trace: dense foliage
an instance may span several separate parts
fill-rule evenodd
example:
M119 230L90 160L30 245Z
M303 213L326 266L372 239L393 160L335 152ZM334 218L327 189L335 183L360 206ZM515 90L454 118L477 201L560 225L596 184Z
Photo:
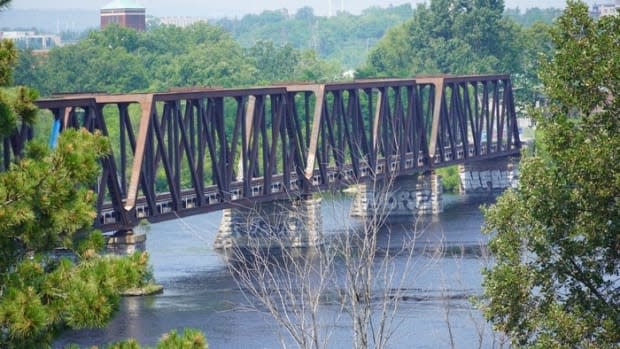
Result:
M108 152L108 144L102 136L91 134L84 130L66 130L62 135L55 150L49 150L45 144L30 144L24 157L8 171L0 174L0 346L4 348L31 348L49 343L57 332L65 327L75 328L103 326L111 317L119 301L119 293L125 289L143 286L150 278L147 255L138 253L125 258L101 257L98 252L104 247L104 238L99 234L74 234L93 224L95 194L89 188L99 173L98 158Z
M411 19L390 29L369 54L366 64L359 70L358 77L404 77L428 74L511 74L517 92L518 100L532 102L540 95L538 88L540 84L536 72L537 63L540 55L547 55L550 49L550 40L546 33L545 24L541 23L526 29L504 15L504 1L470 0L433 0L428 4L418 4Z
M12 69L17 63L18 59L17 52L12 41L6 40L0 40L0 138L12 132L19 122L32 122L36 115L36 108L33 102L38 97L38 93L34 90L23 86L12 87Z
M215 22L232 34L237 41L244 47L250 47L260 41L270 41L279 46L289 45L298 49L312 49L322 58L338 62L348 69L355 68L363 62L369 49L380 39L389 28L410 18L413 12L409 3L398 6L390 6L385 8L373 7L366 9L359 15L355 15L345 12L338 12L334 17L315 16L313 9L309 7L304 7L298 10L295 14L291 15L285 10L273 11L265 11L259 15L251 14L238 19L222 19Z
M506 9L504 15L519 24L527 28L532 26L537 23L541 23L551 25L555 19L561 15L562 11L561 9L553 8L529 8L522 12L518 7L514 9Z
M318 80L332 80L339 73L339 67L323 62L311 51L299 51L287 46L276 46L271 43L259 42L245 50L224 29L205 23L197 23L186 28L161 26L146 33L111 25L102 31L94 31L76 44L52 49L48 57L38 58L25 51L14 74L17 83L32 85L46 95L57 92L99 92L164 91L176 87L200 86L235 87L263 84L267 81Z
M95 217L94 206L95 194L90 188L99 174L99 158L109 153L109 143L100 134L91 134L84 130L66 130L59 139L55 150L51 150L44 144L30 143L22 157L0 173L0 348L24 348L47 347L58 332L66 327L75 328L103 326L111 317L119 301L119 293L125 289L141 286L150 279L147 255L139 253L125 258L102 257L98 252L103 248L104 240L100 233L86 234ZM9 41L0 41L0 137L2 147L6 146L4 139L23 123L33 123L37 110L33 103L37 93L24 86L11 87L11 72L17 58L15 49Z
M47 57L37 57L28 52L21 53L15 77L17 83L35 86L44 96L56 92L93 92L163 91L173 87L200 86L238 87L285 81L328 81L340 79L344 70L358 69L358 77L393 76L405 77L430 73L470 74L475 73L513 73L519 97L531 100L540 94L535 68L539 54L549 52L549 39L544 26L556 16L558 11L553 9L504 10L503 2L434 0L428 5L420 5L415 10L408 4L383 8L374 7L364 10L359 16L340 11L332 17L316 16L311 7L305 7L292 14L282 10L247 15L239 19L220 19L211 24L198 23L186 28L158 25L156 18L149 21L149 31L142 33L116 27L91 32L76 44L53 49Z
M176 330L172 330L163 336L162 337L159 342L154 348L157 349L208 349L208 345L204 335L200 331L192 329L185 329L180 336ZM135 340L132 339L116 343L103 347L106 349L136 349L147 348L142 346ZM97 347L93 347L92 349L97 349Z
M390 30L385 37L370 54L368 61L368 74L388 76L413 76L423 73L442 73L463 74L490 73L512 71L519 66L517 60L519 56L515 40L519 34L519 28L515 23L503 17L504 6L502 1L491 1L471 0L467 1L445 0L432 0L429 5L422 4L417 7L411 20Z
M538 116L539 137L535 154L521 159L520 188L506 192L485 214L486 231L492 234L490 248L496 259L496 264L485 273L484 292L487 300L483 304L486 317L491 320L497 329L508 334L515 344L545 348L599 347L604 348L616 347L620 340L620 97L620 17L605 17L596 22L588 16L587 7L582 3L569 1L568 7L553 27L552 36L556 50L553 58L541 66L541 73L551 106L547 112Z

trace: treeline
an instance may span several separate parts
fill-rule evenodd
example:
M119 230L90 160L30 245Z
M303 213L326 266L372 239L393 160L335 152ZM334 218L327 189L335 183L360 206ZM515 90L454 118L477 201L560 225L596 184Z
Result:
M215 22L231 33L238 42L244 47L249 47L259 41L270 41L279 46L289 44L294 48L315 50L320 57L338 62L346 69L354 69L363 63L368 52L383 36L388 29L411 18L413 11L410 3L398 6L390 6L385 8L373 7L366 9L359 15L355 15L345 12L339 12L334 16L328 17L315 15L312 7L303 7L294 14L290 14L285 10L265 11L257 15L247 15L239 19L222 19Z
M198 23L186 28L164 26L145 32L138 32L132 29L111 26L101 31L93 31L84 39L73 45L51 49L47 56L40 57L26 51L20 52L20 58L14 74L15 83L31 86L39 90L42 96L65 92L103 92L114 93L138 91L165 91L173 87L204 86L235 87L265 84L274 81L316 81L336 79L340 70L338 66L319 59L314 51L293 49L290 45L277 46L270 42L257 42L249 48L242 48L229 33L220 27L204 23Z
M240 87L286 81L330 81L340 79L344 71L355 67L356 77L407 77L425 74L449 73L454 74L511 73L520 101L532 101L540 95L536 69L540 58L551 55L552 49L547 25L559 14L559 10L551 9L505 10L502 2L474 0L432 0L429 5L421 4L414 9L408 4L383 8L372 7L357 15L342 12L330 17L316 16L311 8L305 6L292 15L285 11L266 11L257 15L247 15L239 19L221 19L212 24L198 23L186 28L158 25L156 21L149 21L150 30L142 32L116 27L91 32L76 44L51 50L47 57L37 57L22 51L14 82L35 87L45 96L57 92L94 92L164 91L174 87L203 86Z
M410 20L415 12L409 3L398 6L390 6L385 8L375 7L368 8L359 15L355 15L345 12L338 12L334 17L315 16L313 9L309 7L300 8L295 14L289 14L286 10L272 11L265 11L258 15L247 15L239 19L222 19L215 22L230 32L243 47L249 47L258 41L271 41L277 45L289 44L295 48L315 50L320 57L337 61L345 68L356 68L365 63L367 55L381 39L389 29ZM561 10L552 8L547 9L533 8L522 11L517 8L504 10L504 16L525 27L530 27L535 23L551 24L553 20L561 14ZM476 4L476 2L462 2L464 8L469 3ZM477 2L479 6L485 6L483 2ZM451 7L443 7L445 11ZM442 2L434 2L442 5Z
M542 22L537 22L526 28L504 14L503 2L476 0L465 1L447 0L432 0L429 5L424 4L418 5L411 19L390 29L377 45L371 51L364 66L358 69L357 77L395 77L416 76L426 74L495 74L502 73L511 74L518 96L517 100L523 102L532 102L538 98L541 93L537 70L539 61L552 54L551 38L548 25Z
M562 14L562 10L557 8L530 8L522 11L518 8L513 9L505 9L504 15L519 24L525 27L530 27L537 23L552 24L554 20Z

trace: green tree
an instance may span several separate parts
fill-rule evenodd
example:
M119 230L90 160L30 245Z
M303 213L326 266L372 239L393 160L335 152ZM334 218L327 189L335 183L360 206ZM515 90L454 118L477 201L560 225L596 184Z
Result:
M13 41L7 40L0 40L0 87L5 87L11 84L12 80L11 72L17 60L17 52L14 45Z
M0 174L0 348L29 348L49 346L55 335L65 327L76 328L102 326L109 320L117 306L120 292L131 287L140 287L150 279L147 255L139 253L125 258L102 257L97 252L103 248L104 242L102 234L76 235L77 232L87 233L95 217L94 205L95 195L90 188L99 173L98 159L109 152L108 140L98 134L92 134L84 130L66 130L59 139L56 150L51 150L41 143L31 143L19 160L7 165ZM33 103L37 92L22 86L14 87L10 86L12 70L18 55L10 41L0 41L0 136L0 143L23 123L33 124L37 109Z
M59 139L56 149L52 151L42 144L31 143L20 161L13 164L9 170L0 174L0 348L29 348L49 345L54 336L64 327L77 328L103 326L111 317L118 304L120 292L128 288L144 286L150 279L147 255L138 253L125 258L102 257L98 253L105 245L101 234L86 234L94 219L94 192L89 188L99 173L98 159L109 151L107 140L100 135L89 133L85 130L66 130Z
M300 53L299 60L294 72L294 78L301 81L322 82L327 82L337 80L339 72L339 66L337 63L328 61L321 60L313 50L305 50Z
M130 53L123 45L115 46L108 44L104 46L93 43L89 38L73 46L52 49L42 69L44 77L40 86L42 93L46 95L55 92L105 92L114 93L136 91L144 91L148 86L148 80L145 68L139 57Z
M247 48L254 46L258 42L272 42L275 47L283 47L287 45L299 50L315 49L319 58L331 61L335 61L347 69L352 69L363 63L369 50L385 33L387 29L410 18L412 11L410 3L398 6L389 6L384 8L374 7L364 10L361 14L357 15L339 11L336 16L326 17L316 16L311 7L303 7L297 10L294 16L283 16L281 12L266 11L258 15L247 15L240 19L221 19L215 23L232 34L242 47Z
M505 16L526 27L531 27L537 23L541 23L551 25L556 18L562 13L562 10L558 8L542 8L528 8L522 13L519 8L513 9L506 9Z
M17 52L13 42L9 40L0 40L0 139L12 132L19 122L32 122L36 114L36 108L33 102L39 94L35 91L23 86L12 87L12 71L18 60Z
M28 83L31 86L40 86L44 83L40 80L43 76L41 69L42 59L33 54L33 50L21 50L19 53L19 58L13 72L14 83L18 85L23 85Z
M172 330L163 336L155 348L158 349L208 349L208 345L204 335L199 331L191 329L185 329L183 333L180 336L176 330ZM125 341L115 343L106 347L108 349L138 349L142 348L137 341L132 339Z
M497 329L509 335L514 344L544 348L616 347L620 341L620 158L620 53L620 17L608 17L595 21L588 16L587 5L569 0L567 8L553 27L551 34L555 48L555 56L541 67L541 74L551 105L549 111L537 117L541 137L537 139L535 155L523 156L519 189L507 192L499 198L496 204L485 210L485 229L492 237L489 245L497 263L485 272L483 311Z
M520 30L515 23L503 17L504 1L468 0L432 0L429 5L418 5L411 20L391 29L370 53L366 65L359 73L363 76L412 76L431 73L472 74L481 73L515 72L519 67L519 48L515 42Z
M550 26L542 22L537 22L523 30L520 40L522 48L522 71L513 75L513 87L515 91L515 99L517 104L522 108L540 101L543 97L543 92L542 83L539 76L538 68L541 62L544 62L551 58L553 51L553 45L550 33Z
M292 46L288 45L280 47L275 47L272 42L259 41L253 46L245 51L249 58L254 60L254 65L261 80L258 83L267 84L276 81L289 81L294 80L294 72L299 60L299 52L295 50Z

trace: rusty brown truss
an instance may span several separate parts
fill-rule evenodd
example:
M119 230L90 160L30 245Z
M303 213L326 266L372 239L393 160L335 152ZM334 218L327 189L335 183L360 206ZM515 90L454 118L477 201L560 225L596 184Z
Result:
M106 231L132 228L142 217L154 222L253 202L303 196L386 175L401 175L432 171L436 167L519 154L520 143L510 78L506 75L488 76L449 76L408 79L386 79L324 84L302 84L240 89L215 89L203 88L161 93L114 95L103 94L71 95L36 101L39 108L49 110L60 129L83 127L111 136L114 153L102 159L102 175L96 189L98 218L94 225ZM3 140L0 168L5 169L22 150L24 142L35 135L30 127L23 125L11 136Z

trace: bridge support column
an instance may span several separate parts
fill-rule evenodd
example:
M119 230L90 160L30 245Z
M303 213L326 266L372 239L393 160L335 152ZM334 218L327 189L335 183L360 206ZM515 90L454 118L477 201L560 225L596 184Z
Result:
M299 247L316 246L320 241L322 224L320 208L321 199L292 200L259 203L252 207L234 208L224 210L219 230L214 243L214 248L221 249L236 247L258 248Z
M106 249L108 253L122 255L132 254L137 251L145 251L146 247L146 235L144 232L132 230L124 230L115 233L115 234L108 238Z
M474 193L498 193L508 188L517 186L519 177L518 160L508 157L506 158L473 162L462 165L459 165L460 179L460 191L465 194Z
M376 215L387 216L388 221L399 222L409 220L414 216L437 214L443 212L443 202L442 197L443 189L440 176L433 174L425 174L427 175L400 176L390 184L382 183L374 183L360 184L351 208L351 216L364 218Z

